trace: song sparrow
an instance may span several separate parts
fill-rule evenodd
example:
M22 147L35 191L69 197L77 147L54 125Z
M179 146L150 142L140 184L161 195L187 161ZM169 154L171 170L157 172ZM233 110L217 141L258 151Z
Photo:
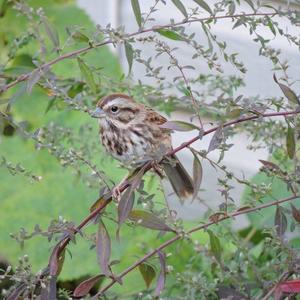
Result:
M172 148L171 141L171 130L159 127L168 120L149 107L136 102L130 97L124 94L116 93L102 98L97 104L97 107L91 116L99 119L101 140L107 152L126 165L137 167L150 160L159 162L167 176L176 194L182 199L186 198L193 194L194 190L192 180L187 172L175 155L171 155L171 160L164 158L161 162L162 157Z

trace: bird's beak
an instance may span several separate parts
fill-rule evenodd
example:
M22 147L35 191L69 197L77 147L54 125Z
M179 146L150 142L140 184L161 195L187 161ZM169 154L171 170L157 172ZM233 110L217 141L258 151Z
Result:
M101 108L97 107L91 114L91 117L96 118L101 118L105 116L105 114L103 110Z

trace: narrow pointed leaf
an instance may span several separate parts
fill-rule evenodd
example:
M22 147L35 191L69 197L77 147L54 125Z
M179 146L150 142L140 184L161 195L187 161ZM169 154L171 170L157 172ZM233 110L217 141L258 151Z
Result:
M88 85L94 94L97 92L97 87L95 82L94 77L90 69L81 58L78 57L77 59L80 70L82 75L86 81Z
M278 289L282 292L287 293L300 293L300 281L299 279L295 279L293 280L287 281L280 283L278 287L276 288Z
M60 253L60 244L57 244L54 248L50 257L49 262L49 272L51 276L55 276L58 275L62 268L62 263L63 265L65 253L64 250Z
M132 66L133 60L133 49L130 43L129 43L125 41L124 45L125 49L125 52L129 68L129 72L127 73L131 73Z
M20 299L21 294L26 290L26 285L23 283L21 283L18 287L13 290L5 299L8 300L16 300Z
M180 35L176 32L171 30L165 29L159 29L154 31L157 32L161 35L169 39L174 40L181 41L185 41L185 38Z
M137 23L140 28L141 26L142 20L140 7L139 2L138 0L131 0L131 5L134 12L135 18Z
M195 198L198 194L202 180L203 174L203 170L202 165L196 153L192 153L194 154L193 169L193 177L194 189L194 193L193 198Z
M222 252L223 251L218 237L210 230L206 231L208 232L210 240L210 247L211 251L217 260L219 261L221 260L221 256Z
M156 216L152 213L146 211L138 210L132 210L129 215L129 219L136 222L140 225L144 227L156 230L165 231L170 231L174 232L174 230L167 225L163 220Z
M205 1L201 0L194 0L194 2L195 2L202 8L208 12L212 15L213 13L209 6Z
M263 165L263 166L272 171L282 172L282 171L279 166L272 162L264 160L259 160Z
M87 36L81 32L79 31L75 31L72 35L72 37L75 41L80 42L89 43L90 40L88 36Z
M286 142L287 152L290 159L292 159L294 158L295 150L295 139L294 130L289 124L288 126L287 134L286 138Z
M54 46L54 47L58 49L60 44L59 41L59 36L57 31L48 21L46 17L42 17L41 19L44 26L45 30L47 34Z
M275 221L274 221L276 228L277 234L280 236L282 236L285 232L287 228L287 219L284 213L282 208L279 206L277 206L275 216Z
M147 288L149 288L152 282L156 275L155 269L150 265L146 263L143 263L139 265L139 270L145 282Z
M208 148L208 152L210 152L218 148L222 142L223 138L222 134L223 132L223 128L221 127L219 127L215 132L211 140Z
M254 4L253 4L252 0L245 0L246 3L254 10L255 10Z
M27 82L27 85L26 90L28 94L31 94L32 89L34 86L40 79L42 75L42 71L39 69L38 69L31 73L31 74Z
M157 298L159 296L164 288L165 284L166 276L166 269L165 254L160 251L157 252L159 258L161 270L159 276L157 283L156 290L155 288L154 294Z
M104 280L105 276L104 274L100 274L90 278L80 283L76 288L73 294L75 298L76 297L82 297L86 296L95 285L100 281L102 282Z
M291 205L293 218L298 222L300 223L300 210L296 208L292 203Z
M132 188L130 186L123 194L120 201L118 205L118 222L119 226L126 220L133 207L134 203L134 192Z
M189 123L181 121L168 121L164 123L159 127L169 129L177 131L184 131L201 130L196 125Z
M184 16L186 18L188 18L188 15L186 10L184 6L180 0L172 0L173 3Z
M111 241L109 235L105 226L101 219L100 221L96 238L96 243L98 262L99 264L103 273L107 276L111 274L109 266L109 262L111 253Z
M278 84L286 98L291 102L299 105L300 103L299 99L293 90L292 90L287 86L281 83L279 83L277 79L275 73L273 76L275 82Z

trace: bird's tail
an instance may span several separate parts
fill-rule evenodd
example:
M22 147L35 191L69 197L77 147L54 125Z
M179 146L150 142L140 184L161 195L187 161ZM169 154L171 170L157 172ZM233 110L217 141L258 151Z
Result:
M166 160L162 162L162 166L172 186L174 191L177 195L182 201L188 198L194 194L194 189L193 182L189 174L175 155L171 155L171 161Z

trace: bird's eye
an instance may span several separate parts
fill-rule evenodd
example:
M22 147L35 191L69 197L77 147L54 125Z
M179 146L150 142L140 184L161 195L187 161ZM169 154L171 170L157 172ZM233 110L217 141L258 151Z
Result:
M115 113L118 111L118 107L116 106L112 106L111 109L112 112Z

